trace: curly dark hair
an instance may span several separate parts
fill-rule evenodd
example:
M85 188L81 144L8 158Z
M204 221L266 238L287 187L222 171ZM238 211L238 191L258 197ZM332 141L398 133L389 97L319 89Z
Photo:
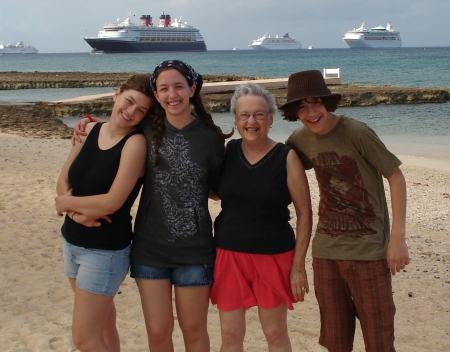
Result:
M303 100L296 101L284 106L279 108L284 120L293 121L298 121L298 111L302 103L306 99L301 99ZM334 96L327 96L323 97L307 98L309 102L314 103L319 103L321 102L328 112L333 112L337 109L339 102L341 98Z
M159 165L159 156L158 151L162 141L162 135L164 131L164 125L165 111L162 107L159 102L155 101L153 108L152 125L151 125L153 137L153 142L155 153L155 165ZM216 126L210 114L206 111L201 98L200 93L197 89L193 96L189 100L192 105L197 116L199 118L209 127L214 130L219 137L223 139L227 139L233 135L233 130L229 133L223 133L220 128ZM181 73L185 78L187 73L177 66L170 66L158 71L158 74L163 71L169 69L175 69Z

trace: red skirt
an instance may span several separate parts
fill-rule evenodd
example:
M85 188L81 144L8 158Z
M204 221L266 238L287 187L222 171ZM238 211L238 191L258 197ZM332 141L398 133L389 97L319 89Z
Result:
M225 311L234 310L242 307L246 309L255 306L266 309L272 309L277 307L284 302L290 310L294 309L292 303L296 302L293 296L290 283L290 272L294 254L294 250L284 253L271 255L263 254L251 254L218 249L217 250L214 272L214 283L211 290L211 300L212 304L217 304L218 309Z

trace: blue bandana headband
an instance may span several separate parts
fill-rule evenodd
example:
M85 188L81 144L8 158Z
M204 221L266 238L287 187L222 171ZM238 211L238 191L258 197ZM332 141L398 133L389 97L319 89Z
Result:
M195 93L197 94L200 90L202 86L203 82L202 76L195 71L191 66L179 60L166 60L157 65L151 77L150 85L153 91L156 91L156 81L157 77L161 71L165 68L170 67L176 67L180 69L185 73L184 75L188 82L189 86L196 85L196 89Z

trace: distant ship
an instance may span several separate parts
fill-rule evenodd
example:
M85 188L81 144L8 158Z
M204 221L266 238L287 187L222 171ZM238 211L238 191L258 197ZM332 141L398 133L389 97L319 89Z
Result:
M250 46L255 50L296 50L301 49L301 43L293 38L289 38L289 33L287 33L282 37L277 36L273 37L266 34L262 37L255 40L253 42Z
M38 50L34 47L27 44L25 44L21 41L20 41L15 45L11 45L10 43L6 44L1 43L0 46L0 55L7 54L37 54Z
M97 37L85 37L84 39L93 49L93 53L137 53L160 52L203 52L207 51L206 45L203 37L198 29L181 21L181 17L173 22L171 22L171 16L167 14L160 15L158 25L153 25L151 15L142 15L138 24L132 23L130 19L132 15L130 12L125 20L121 21L118 18L116 23L106 24L99 32Z
M361 26L346 33L343 39L350 48L364 48L371 49L394 48L400 48L402 45L402 41L399 32L394 30L394 28L391 23L387 23L387 27L380 26L369 29L364 28L365 24L364 21Z

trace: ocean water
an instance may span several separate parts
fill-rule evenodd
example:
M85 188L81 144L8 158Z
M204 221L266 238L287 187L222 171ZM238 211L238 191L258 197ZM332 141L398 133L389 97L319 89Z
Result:
M450 86L450 46L442 48L406 48L383 50L320 49L292 51L257 51L249 50L211 51L204 53L169 53L123 54L92 55L88 53L70 54L48 54L9 56L5 55L0 56L0 72L14 71L25 72L64 72L68 71L107 72L128 72L151 73L158 63L167 59L178 59L186 61L202 74L228 74L275 77L287 77L294 72L311 69L319 69L337 67L341 68L342 83L389 84L400 86Z
M226 51L212 51L204 53L169 53L90 55L89 53L67 54L47 54L11 56L0 56L0 72L16 71L21 72L75 72L79 71L96 72L151 72L158 63L167 59L178 59L186 61L202 74L246 75L272 77L288 77L291 73L303 70L340 67L342 84L366 84L417 87L450 87L450 47L432 48L408 48L381 50L321 49L293 51L256 51L248 50ZM349 116L363 121L373 128L389 148L399 155L407 155L436 158L450 160L450 102L441 104L385 105L366 107L338 108L337 113ZM0 91L0 102L23 102L50 101L85 95L111 92L111 88L84 88L82 89L52 89ZM278 115L270 133L275 140L282 141L301 123L285 122ZM227 131L231 129L234 118L229 114L214 114L213 117L218 125ZM77 119L63 119L70 126Z
M440 104L398 105L392 105L361 107L342 107L337 109L336 113L354 118L367 124L375 131L387 147L396 155L400 155L420 157L450 161L450 102ZM274 119L273 127L269 132L270 137L279 142L284 142L293 131L302 126L301 121L291 122L283 120L281 115L277 114ZM218 113L212 115L215 122L223 131L228 132L233 128L234 116L230 113ZM82 116L62 119L71 128ZM240 138L239 134L236 132L231 138Z

